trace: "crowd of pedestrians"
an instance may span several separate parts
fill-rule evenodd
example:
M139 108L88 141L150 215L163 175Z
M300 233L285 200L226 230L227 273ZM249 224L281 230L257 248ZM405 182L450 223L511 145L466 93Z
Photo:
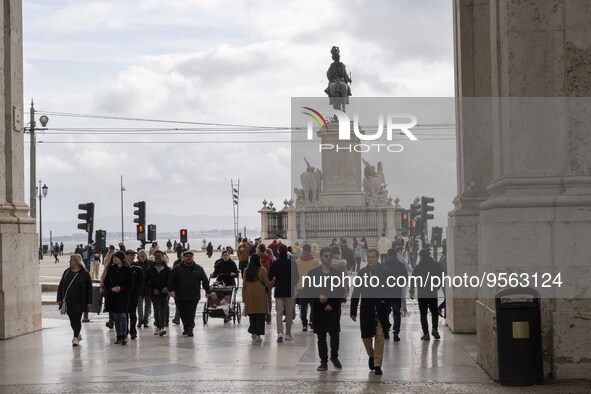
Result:
M279 239L265 246L258 237L254 244L242 239L237 247L238 265L231 258L230 251L223 250L210 276L194 259L194 252L185 249L175 250L169 239L166 251L160 250L154 243L149 252L117 249L112 244L103 258L104 269L100 281L100 290L109 319L106 325L116 333L115 344L126 345L129 337L132 341L138 337L138 328L149 328L152 309L154 313L154 335L165 336L169 325L169 303L172 298L177 309L172 323L182 325L182 335L194 337L196 311L203 289L207 297L211 291L209 280L215 278L226 286L241 287L245 314L249 319L248 331L254 344L262 342L267 325L271 324L271 307L275 306L276 342L291 341L294 336L294 321L298 304L302 332L312 330L317 337L317 345L320 362L317 371L327 371L329 360L337 371L343 368L339 358L340 324L343 307L350 295L349 317L359 323L361 340L368 356L368 366L377 376L382 374L385 339L390 339L390 328L394 342L400 341L401 317L407 316L407 293L413 298L417 296L423 333L422 340L429 340L431 335L439 341L438 320L444 306L438 305L438 289L406 287L355 285L350 289L346 280L335 287L333 278L355 277L377 279L379 283L388 283L388 277L424 277L442 274L441 265L430 256L429 250L420 250L418 264L413 268L405 260L405 242L398 236L392 243L383 236L378 242L378 249L368 248L366 238L354 239L350 247L346 239L334 239L330 246L320 248L315 244L295 244L289 247ZM73 254L60 282L57 299L61 311L69 317L73 333L72 346L80 346L81 314L92 304L92 290L91 277L81 255ZM177 252L178 259L169 267L168 252ZM431 313L431 332L429 332L428 313ZM386 240L390 247L385 249Z

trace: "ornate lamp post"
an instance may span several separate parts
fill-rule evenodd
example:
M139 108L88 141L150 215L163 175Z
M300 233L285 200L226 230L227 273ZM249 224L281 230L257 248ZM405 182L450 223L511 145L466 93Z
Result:
M34 104L32 99L31 102L29 128L25 127L25 132L30 133L30 215L32 218L36 218L36 195L35 191L36 187L35 185L36 181L36 130L39 130L36 126ZM46 115L42 115L39 120L44 131L49 119Z
M42 260L43 258L43 254L42 233L42 199L47 197L48 191L48 186L45 184L41 187L42 180L39 180L39 187L37 187L38 192L39 204L39 259Z

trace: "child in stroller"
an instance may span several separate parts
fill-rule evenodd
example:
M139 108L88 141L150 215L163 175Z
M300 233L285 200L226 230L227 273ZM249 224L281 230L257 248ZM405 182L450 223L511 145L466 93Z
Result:
M207 307L208 312L210 317L215 317L224 318L224 323L227 323L229 320L230 306L231 304L232 294L228 292L220 290L216 290L216 286L212 286L210 295L208 296Z

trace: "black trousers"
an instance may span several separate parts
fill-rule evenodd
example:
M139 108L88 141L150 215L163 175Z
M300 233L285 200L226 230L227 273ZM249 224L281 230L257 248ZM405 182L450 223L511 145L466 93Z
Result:
M250 314L249 317L250 325L248 329L248 332L252 334L259 335L265 335L265 320L266 314Z
M194 301L190 300L186 301L182 300L175 301L179 311L180 317L185 331L192 331L195 325L195 317L198 301Z
M139 299L139 295L132 295L130 299L128 318L128 330L131 335L137 335L137 330L136 326L138 318L137 317L137 307Z
M82 317L82 312L75 312L71 313L67 313L70 321L71 328L72 328L74 333L74 337L78 337L80 333L82 325L81 321Z
M338 358L338 353L340 341L339 336L340 333L336 331L331 332L317 332L317 339L318 351L321 363L328 363L328 353L327 334L331 335L330 336L331 358Z
M420 316L421 326L424 334L429 334L429 328L427 318L427 311L431 312L432 324L432 329L437 331L438 323L437 298L419 298L418 301Z
M392 299L391 307L393 315L393 331L396 335L400 332L401 322L401 299L399 298L396 298Z

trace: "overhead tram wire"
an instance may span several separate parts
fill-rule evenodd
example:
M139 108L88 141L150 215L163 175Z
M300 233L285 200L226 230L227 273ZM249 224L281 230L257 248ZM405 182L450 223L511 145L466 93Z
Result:
M258 126L238 124L186 121L139 118L86 114L51 111L42 111L43 113L54 116L140 122L149 122L207 126L205 127L76 127L48 128L40 133L50 138L68 135L91 136L89 135L110 135L147 136L161 135L176 136L194 136L215 135L219 137L225 136L250 135L256 134L261 135L271 134L275 135L298 134L304 131L305 127L267 126ZM297 141L277 139L277 140L237 140L227 141L223 140L207 141L109 141L39 141L39 143L52 144L78 143L91 144L109 144L114 143L137 144L216 144L271 143L292 143L315 142L313 141ZM456 129L454 123L428 123L415 125L412 132L421 137L421 141L455 140L455 134L432 132L436 130ZM371 134L372 130L377 129L377 125L365 125L360 126ZM406 138L393 138L393 140L406 140ZM398 136L404 136L401 131Z

